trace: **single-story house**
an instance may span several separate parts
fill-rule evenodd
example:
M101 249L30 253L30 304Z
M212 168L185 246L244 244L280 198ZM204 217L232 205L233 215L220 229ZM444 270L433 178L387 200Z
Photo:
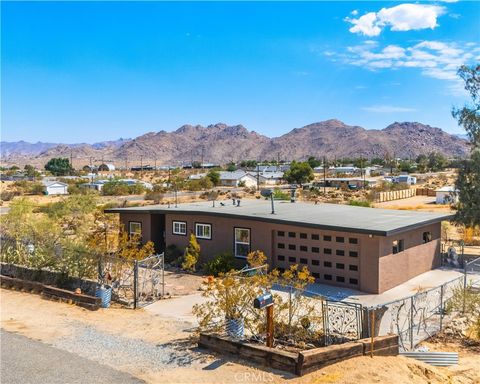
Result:
M258 178L259 184L264 185L274 185L281 184L282 180L283 180L284 172L279 171L277 172L269 171L265 171L263 172L259 172L258 174ZM253 171L247 173L252 176L257 180L257 173Z
M450 204L455 203L459 200L456 194L459 190L456 190L454 186L445 186L435 191L436 197L436 204Z
M126 229L133 233L141 233L142 241L153 241L158 252L164 251L168 245L183 249L188 245L189 235L194 233L200 245L202 257L207 260L223 252L229 251L242 262L251 250L262 250L267 257L269 267L284 270L292 265L307 266L315 280L320 283L352 288L371 293L382 293L420 274L440 266L441 221L451 218L449 214L356 207L346 205L275 202L273 214L270 201L263 200L243 200L240 205L229 202L212 206L211 202L181 204L177 207L162 205L106 209L105 213L117 213Z
M43 191L45 195L67 195L68 193L68 184L62 182L56 181L51 181L47 180L42 182L43 186Z
M368 179L351 177L349 178L325 178L326 187L340 188L357 189L364 187L371 187L375 185L377 181L376 179ZM320 188L324 186L324 180L320 178L320 180L311 184L315 187Z
M238 170L234 171L219 171L220 181L220 186L238 187L240 184L244 184L244 186L249 187L253 187L257 185L257 179L253 175L242 170ZM197 180L207 176L206 172L205 173L197 174L189 176L189 180Z

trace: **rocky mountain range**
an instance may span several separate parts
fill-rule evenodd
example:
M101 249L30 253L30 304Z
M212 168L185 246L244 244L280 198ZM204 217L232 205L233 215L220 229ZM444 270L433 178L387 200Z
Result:
M0 142L2 161L6 163L31 164L42 165L52 157L72 157L75 166L87 164L91 161L113 162L119 166L153 163L175 165L199 161L223 164L244 159L254 159L269 160L278 158L302 160L311 155L318 157L325 156L332 158L364 156L368 158L390 156L407 158L438 151L449 157L464 156L468 151L468 144L465 139L449 134L438 128L415 122L396 122L381 130L366 129L362 127L347 125L340 121L332 119L297 128L279 137L270 138L248 129L241 125L230 126L222 123L207 126L195 125L185 125L172 132L163 131L146 133L133 139L110 141L93 144L63 144L41 143L30 144L25 142L8 143Z

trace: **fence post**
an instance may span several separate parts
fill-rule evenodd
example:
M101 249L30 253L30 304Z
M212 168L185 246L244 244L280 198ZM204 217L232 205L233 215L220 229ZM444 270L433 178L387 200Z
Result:
M442 329L443 322L444 308L443 302L444 294L444 285L446 284L442 284L440 288L440 332Z
M410 335L409 333L410 341L410 349L413 350L413 332L414 322L413 305L414 301L414 297L413 295L410 299Z
M462 314L466 313L465 312L466 302L466 297L467 279L467 264L468 263L464 262L464 270L463 289L463 297Z
M289 286L289 303L288 312L289 312L288 328L289 334L291 333L291 329L292 313L292 286Z
M137 309L138 303L138 261L136 260L134 260L134 302L134 309Z
M166 297L165 296L165 253L162 253L162 298Z

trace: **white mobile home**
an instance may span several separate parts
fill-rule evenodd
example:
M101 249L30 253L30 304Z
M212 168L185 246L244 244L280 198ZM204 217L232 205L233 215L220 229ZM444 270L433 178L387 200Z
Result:
M46 181L42 183L44 188L43 191L45 195L67 195L68 193L68 184L62 182L56 181Z

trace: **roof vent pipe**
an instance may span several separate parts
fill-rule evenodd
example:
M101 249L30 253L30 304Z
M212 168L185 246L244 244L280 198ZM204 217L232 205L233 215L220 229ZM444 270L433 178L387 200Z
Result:
M241 200L239 198L237 201L237 205L239 208Z
M271 207L272 209L271 214L275 214L274 201L274 197L272 192L270 195L271 203Z

